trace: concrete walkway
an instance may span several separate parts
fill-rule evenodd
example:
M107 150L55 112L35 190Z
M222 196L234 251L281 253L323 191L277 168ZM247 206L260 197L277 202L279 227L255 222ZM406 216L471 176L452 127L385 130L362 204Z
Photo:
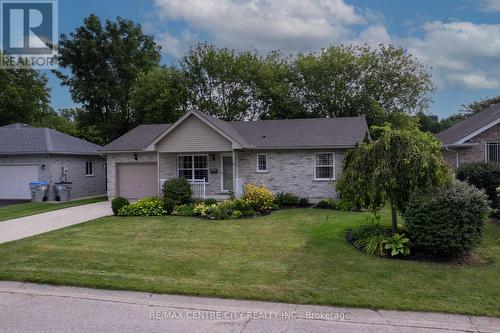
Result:
M17 282L0 281L0 332L156 332L318 332L423 332L500 332L500 318L494 318L428 313L406 312L302 305L167 295L135 292L111 291L69 287L63 287Z
M49 212L29 216L0 222L0 243L3 243L39 234L77 224L112 214L111 206L111 202L100 202L98 203L90 204L61 209Z

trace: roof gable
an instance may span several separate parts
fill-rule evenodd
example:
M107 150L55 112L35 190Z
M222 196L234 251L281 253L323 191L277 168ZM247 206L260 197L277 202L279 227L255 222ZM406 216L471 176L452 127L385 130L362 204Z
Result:
M500 123L500 104L496 104L484 111L470 117L447 129L437 134L438 140L439 138L444 145L458 145L462 144L481 133Z

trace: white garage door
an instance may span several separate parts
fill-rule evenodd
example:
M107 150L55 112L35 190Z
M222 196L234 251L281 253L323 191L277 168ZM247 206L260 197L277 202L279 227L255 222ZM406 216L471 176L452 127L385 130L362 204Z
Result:
M31 196L28 185L30 182L39 180L39 169L37 165L0 165L0 199L29 199Z
M156 164L147 164L118 164L118 195L130 199L138 199L150 196L158 196L158 182Z

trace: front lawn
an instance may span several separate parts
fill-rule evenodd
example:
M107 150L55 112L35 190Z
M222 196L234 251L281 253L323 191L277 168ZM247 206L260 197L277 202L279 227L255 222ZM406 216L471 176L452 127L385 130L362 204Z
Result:
M365 214L313 209L288 209L278 211L264 217L231 221L211 221L171 216L140 218L108 217L41 235L0 245L0 279L29 281L102 288L136 290L152 292L227 297L234 298L376 308L450 312L478 315L500 316L500 226L488 224L485 243L478 249L481 257L490 260L491 264L467 266L385 259L364 255L344 240L344 230L365 222ZM383 221L389 223L388 211L383 211Z
M55 210L77 206L87 204L99 202L107 200L107 197L97 197L95 198L83 199L64 202L52 203L45 202L41 203L24 203L11 205L0 208L0 222L3 221L26 216L42 213Z

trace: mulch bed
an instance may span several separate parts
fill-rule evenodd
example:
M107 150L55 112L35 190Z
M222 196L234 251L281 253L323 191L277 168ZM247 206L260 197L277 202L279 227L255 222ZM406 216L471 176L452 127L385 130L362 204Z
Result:
M479 266L488 265L492 263L492 259L482 257L476 253L469 253L461 257L456 258L442 257L432 255L425 253L417 247L411 245L410 250L410 255L406 256L399 255L395 256L388 254L384 256L379 256L379 258L393 260L415 261L420 262L426 262L443 263L455 265L459 266L463 265L472 266ZM355 243L356 239L353 238L350 230L345 232L345 237L347 241L359 251L363 253L359 247Z

